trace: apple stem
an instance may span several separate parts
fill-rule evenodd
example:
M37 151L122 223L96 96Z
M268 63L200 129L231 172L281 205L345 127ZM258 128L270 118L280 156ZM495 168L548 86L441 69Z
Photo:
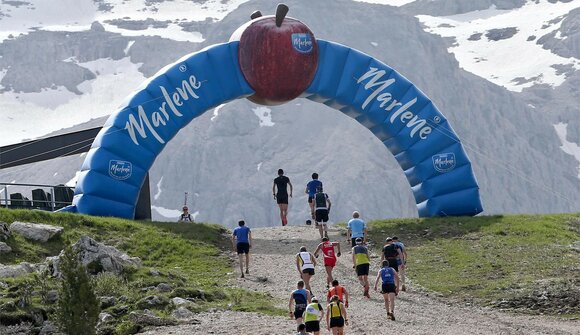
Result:
M289 7L286 5L282 3L279 3L276 10L276 26L280 28L285 17L289 10Z
M252 20L258 18L262 16L262 15L261 11L257 10L253 12L250 17Z

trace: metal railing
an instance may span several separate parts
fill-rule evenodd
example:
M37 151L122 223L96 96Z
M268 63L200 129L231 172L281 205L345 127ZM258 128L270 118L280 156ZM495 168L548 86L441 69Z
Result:
M26 183L0 183L0 207L19 209L36 209L53 211L64 207L72 203L72 194L74 194L74 188L69 186L61 185L26 184ZM44 190L50 190L48 193Z

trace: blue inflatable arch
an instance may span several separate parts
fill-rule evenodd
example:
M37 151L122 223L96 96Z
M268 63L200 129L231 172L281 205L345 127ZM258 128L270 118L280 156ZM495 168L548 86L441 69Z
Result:
M302 96L337 109L354 118L379 138L396 158L410 183L420 217L474 215L482 211L479 190L470 162L457 136L447 121L428 98L411 83L388 66L359 51L331 42L318 39L319 61L316 75L310 86ZM67 210L91 215L133 218L140 189L147 173L158 155L179 130L207 110L231 100L246 97L254 93L242 75L238 62L238 41L212 46L187 56L161 70L137 89L108 120L94 142L82 166L75 192L73 203Z

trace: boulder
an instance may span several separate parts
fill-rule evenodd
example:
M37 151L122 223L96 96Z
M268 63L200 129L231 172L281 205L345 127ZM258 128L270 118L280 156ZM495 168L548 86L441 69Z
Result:
M176 325L176 321L169 319L161 318L150 313L146 311L142 312L136 312L134 311L129 313L128 318L130 320L134 323L143 326L161 326Z
M52 238L61 235L64 230L63 227L49 225L45 224L41 224L22 222L13 222L10 226L10 233L17 233L23 236L28 239L41 242L46 242Z
M7 240L10 236L10 232L8 224L4 222L0 222L0 240Z
M32 272L36 271L35 266L29 263L24 262L17 265L0 265L0 278L10 278L22 276Z
M110 314L105 312L101 312L99 315L99 324L105 324L113 321L116 319Z
M0 242L0 254L4 253L8 253L12 251L12 248L5 243L4 242Z
M156 288L159 292L170 292L172 290L170 285L166 283L159 283Z
M47 294L47 302L50 304L56 303L58 300L58 291L56 290L49 290Z
M194 317L194 313L193 313L186 308L184 307L180 307L176 309L171 313L171 316L178 320L184 320L191 319Z
M44 321L41 329L39 335L50 335L58 333L58 328L51 322L47 320L48 321Z
M184 305L188 305L192 303L191 301L179 297L175 297L170 300L172 304L179 307L180 306Z
M131 257L115 248L98 242L87 236L83 236L73 245L73 249L78 251L80 260L83 265L87 267L88 271L93 274L101 272L111 272L118 275L122 273L126 266L141 267L141 260L137 257ZM60 276L60 272L58 268L63 252L56 258L47 258L48 263L52 262L52 274L56 277Z

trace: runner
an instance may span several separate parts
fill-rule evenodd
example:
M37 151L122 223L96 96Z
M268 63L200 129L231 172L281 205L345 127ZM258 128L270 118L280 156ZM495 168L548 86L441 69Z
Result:
M304 324L299 324L297 328L298 333L295 335L308 335L310 334L306 332L306 325Z
M332 296L336 295L338 296L340 301L344 303L346 308L350 307L349 306L349 295L347 289L340 285L339 284L338 280L333 280L332 282L332 286L329 290L327 294L327 303L330 303Z
M302 279L304 280L305 286L308 291L312 292L310 285L310 279L315 273L314 268L315 270L316 262L315 258L310 252L309 253L304 245L300 249L299 253L296 254L296 263L297 269Z
M340 242L330 242L328 237L322 237L322 243L319 244L314 254L315 257L317 258L320 251L322 251L324 261L324 265L326 270L327 276L327 290L330 286L330 284L333 280L332 272L337 260L336 256L340 257L341 255L340 246ZM338 247L338 251L335 255L335 247Z
M395 298L399 291L399 279L397 273L394 268L390 267L389 262L386 260L382 262L382 268L378 272L375 283L374 288L376 292L379 279L382 279L382 287L381 292L384 298L385 306L387 313L387 318L388 318L394 321L395 319L394 313L395 303Z
M274 199L276 200L278 205L280 209L280 215L281 221L283 226L287 225L288 200L288 196L287 185L291 186L289 196L292 197L293 187L288 177L284 175L283 169L278 169L278 177L274 179L272 190Z
M192 216L191 215L188 211L188 207L186 206L185 206L182 208L183 212L180 216L178 220L178 224L180 222L187 222L185 221L193 222Z
M303 280L297 281L297 289L293 291L290 295L289 304L288 303L290 318L294 318L298 324L303 324L303 314L307 306L311 301L310 292L303 288L305 285Z
M340 301L338 295L333 295L327 308L326 317L327 328L330 332L331 329L333 335L344 335L344 324L348 325L348 321L347 314L344 304Z
M368 231L365 221L360 218L360 214L358 211L354 211L352 215L353 218L348 222L347 227L348 231L347 235L347 239L351 244L353 248L356 244L356 238L363 238L363 244L366 244L367 241Z
M401 283L401 289L402 291L406 291L405 279L406 267L407 260L408 258L405 246L402 242L400 242L398 237L393 235L392 239L394 243L395 244L399 246L401 250L403 258L399 258L398 260L398 264L399 272L398 272Z
M241 274L241 278L244 278L243 266L244 264L243 254L245 254L246 263L246 269L245 273L249 275L249 268L250 256L249 251L251 247L252 243L252 239L251 232L250 228L245 226L245 221L241 219L238 223L239 227L235 228L232 235L232 245L237 251L239 259L239 263Z
M384 245L381 260L381 265L384 260L386 260L389 262L389 266L395 269L395 271L399 272L398 259L404 259L401 251L400 246L394 243L392 238L388 237L386 240L386 244ZM397 288L400 289L399 285Z
M318 186L322 186L322 182L318 180L318 174L313 172L312 176L312 180L308 182L305 191L308 195L308 201L310 209L312 219L315 219L315 213L314 204L313 200Z
M320 335L320 321L323 316L323 308L319 303L317 297L312 297L312 302L306 307L306 311L304 313L304 319L306 327L306 332L313 332L314 335Z
M327 223L329 219L329 213L332 205L327 194L322 192L324 187L320 186L317 188L317 192L314 197L315 209L315 217L316 225L319 229L320 237L322 238L327 236Z
M368 298L370 298L369 291L369 285L368 278L370 263L368 250L363 244L363 239L359 237L355 239L356 246L352 248L352 256L353 266L356 270L359 282L364 289L363 295Z

